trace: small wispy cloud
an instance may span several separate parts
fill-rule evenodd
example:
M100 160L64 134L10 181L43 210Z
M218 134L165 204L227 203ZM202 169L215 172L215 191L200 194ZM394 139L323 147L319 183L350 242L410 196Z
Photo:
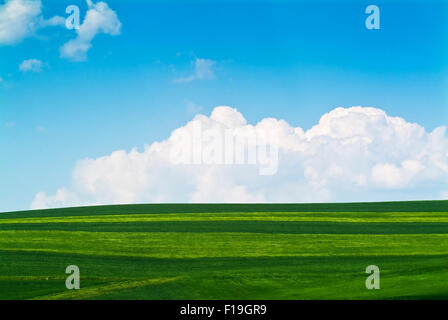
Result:
M111 35L119 35L121 32L121 24L115 11L114 11L104 2L93 3L92 1L87 0L88 8L84 21L77 31L77 36L63 45L60 49L60 53L61 57L77 62L86 60L88 51L92 46L92 40L100 33Z
M5 125L6 128L10 128L15 127L16 123L11 121L12 122L7 122Z
M43 67L43 62L37 59L26 59L28 60L24 60L19 66L19 70L23 72L41 72Z
M4 77L0 76L0 88L9 88L10 86L10 84Z
M185 100L187 107L187 112L192 114L196 114L202 111L203 109L203 107L191 101L187 100Z
M195 67L193 74L189 75L190 76L178 78L173 81L176 83L188 83L197 80L210 80L215 79L215 74L213 68L215 66L216 62L212 60L208 59L206 59L196 58L194 62L194 69Z

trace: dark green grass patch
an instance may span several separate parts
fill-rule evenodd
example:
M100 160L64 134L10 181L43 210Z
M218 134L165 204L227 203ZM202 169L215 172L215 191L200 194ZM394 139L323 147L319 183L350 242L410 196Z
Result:
M389 223L383 222L379 223L325 222L314 222L278 221L276 222L266 221L170 221L168 222L138 222L118 223L102 222L84 223L42 223L0 224L0 230L25 230L44 231L42 230L67 231L106 232L183 232L206 233L226 232L247 233L294 234L422 234L448 234L448 223L441 222L437 223Z
M338 203L316 204L212 204L152 204L130 205L100 206L42 210L12 212L8 213L0 213L0 218L12 218L66 216L101 215L152 213L193 213L216 212L320 212L426 212L448 212L448 200L444 201L421 201L399 202L356 203Z

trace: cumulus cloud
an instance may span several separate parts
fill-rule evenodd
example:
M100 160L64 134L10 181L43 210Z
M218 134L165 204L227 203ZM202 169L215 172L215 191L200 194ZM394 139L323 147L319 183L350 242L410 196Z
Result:
M29 60L24 60L19 66L19 70L23 72L38 72L42 71L43 63L43 62L37 59L27 59Z
M5 4L0 5L0 45L12 45L20 42L26 38L35 35L38 30L45 27L50 26L64 25L65 19L58 16L53 17L47 20L42 16L42 4L40 0L6 0Z
M399 188L407 186L409 183L424 167L420 161L416 160L406 160L401 162L401 164L397 166L397 165L388 163L384 163L376 164L372 169L372 181L379 186L384 186L390 188Z
M430 199L445 197L448 189L448 139L444 127L440 127L431 132L426 131L422 126L388 115L380 109L363 107L337 108L322 116L318 124L306 131L299 127L294 127L285 121L272 118L267 118L254 125L248 123L241 113L231 107L216 107L210 116L200 115L176 130L165 140L153 143L141 151L134 149L129 152L120 150L96 159L87 158L78 161L72 173L72 184L67 188L61 188L53 196L39 192L30 206L34 209L40 208L102 204L162 202L297 202L360 201ZM257 164L219 164L215 163L185 164L175 164L171 157L173 150L179 146L179 141L191 140L199 126L212 132L232 131L235 135L246 137L251 133L259 133L276 130L278 137L278 170L275 175L261 176Z
M73 39L64 44L60 49L61 57L74 61L85 61L87 58L87 53L92 46L92 41L97 35L102 33L115 36L121 34L121 24L116 13L104 2L93 3L92 1L87 0L88 8L85 18L80 28L76 30L77 34L76 38Z
M215 76L213 68L216 63L215 61L208 59L204 59L196 58L194 62L194 73L186 77L182 77L174 80L177 83L188 83L197 80L211 80L215 78Z

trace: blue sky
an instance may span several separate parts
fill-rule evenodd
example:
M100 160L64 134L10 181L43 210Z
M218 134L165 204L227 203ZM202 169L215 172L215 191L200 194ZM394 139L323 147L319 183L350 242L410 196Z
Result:
M127 1L107 0L108 6L115 11L122 25L120 35L98 34L93 40L85 61L71 61L60 56L60 47L76 35L74 31L59 27L47 27L13 45L0 45L0 211L27 209L37 192L54 193L61 185L70 185L73 167L79 159L99 157L121 149L128 150L168 138L172 130L185 124L198 112L208 115L217 105L227 105L238 109L251 124L268 117L284 119L291 125L309 129L318 122L321 116L337 107L366 106L380 108L392 116L398 116L421 125L429 132L441 125L448 125L447 73L448 61L448 4L441 1L329 1L325 2L285 1ZM81 8L81 23L88 8L85 1L43 1L43 17L66 16L65 8L73 3ZM194 74L196 59L213 60L212 77L184 82L175 81ZM381 10L381 30L369 30L364 27L365 9L370 4L376 4ZM22 72L18 67L26 59L37 59L43 62L40 72Z

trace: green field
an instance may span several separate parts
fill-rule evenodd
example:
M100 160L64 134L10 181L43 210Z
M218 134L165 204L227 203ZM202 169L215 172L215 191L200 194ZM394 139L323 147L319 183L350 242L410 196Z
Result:
M216 205L127 205L0 213L0 299L448 299L448 201L330 204ZM81 290L67 290L65 286L65 268L69 265L78 265L81 273ZM365 268L370 265L377 265L381 272L381 290L367 290L365 286Z

